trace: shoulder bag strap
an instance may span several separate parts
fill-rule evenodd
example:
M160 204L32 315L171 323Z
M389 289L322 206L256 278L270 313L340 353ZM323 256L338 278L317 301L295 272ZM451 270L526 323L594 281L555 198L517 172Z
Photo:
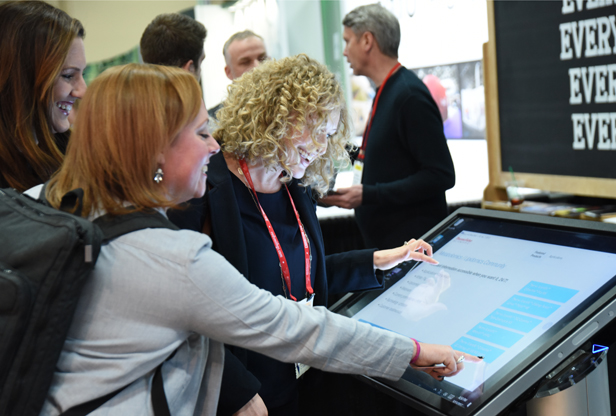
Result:
M162 368L163 362L156 369L152 382L151 399L155 416L171 416L164 390L162 375ZM100 407L127 388L129 386L125 386L117 390L104 396L79 405L68 410L59 416L86 416Z

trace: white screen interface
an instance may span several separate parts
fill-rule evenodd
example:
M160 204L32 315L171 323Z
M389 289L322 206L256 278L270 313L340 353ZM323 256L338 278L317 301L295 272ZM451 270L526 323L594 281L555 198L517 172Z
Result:
M474 390L608 281L616 275L616 254L531 241L476 232L462 231L433 255L440 265L419 264L405 276L356 314L353 318L424 342L450 345L457 350L485 357L481 364L465 363L465 370L446 380L468 391Z

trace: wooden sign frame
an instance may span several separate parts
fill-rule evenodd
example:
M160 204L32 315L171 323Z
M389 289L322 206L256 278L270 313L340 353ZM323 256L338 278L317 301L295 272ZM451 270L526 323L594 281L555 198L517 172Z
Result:
M507 201L505 190L506 183L511 181L511 174L507 168L503 169L501 155L501 136L500 131L498 81L496 42L497 31L495 26L494 9L494 0L487 0L488 16L489 41L483 45L483 54L485 97L486 127L486 135L489 165L489 183L484 192L484 201ZM552 192L560 192L583 196L611 198L616 198L616 179L540 174L515 171L515 177L520 186Z

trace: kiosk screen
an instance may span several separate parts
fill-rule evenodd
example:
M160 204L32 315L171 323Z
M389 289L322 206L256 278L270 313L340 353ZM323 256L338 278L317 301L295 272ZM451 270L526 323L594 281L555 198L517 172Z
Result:
M506 386L513 382L531 365L535 365L560 342L581 326L614 297L613 288L616 281L616 233L594 223L595 229L584 228L583 222L504 213L479 214L480 210L466 209L453 214L427 235L439 265L412 262L394 270L387 279L385 290L353 295L339 303L340 307L337 311L359 320L424 342L451 345L454 349L485 357L480 364L465 362L465 369L457 375L439 383L421 371L408 370L399 382L391 383L392 391L425 404L439 414L468 415L483 407ZM553 369L546 367L541 376Z

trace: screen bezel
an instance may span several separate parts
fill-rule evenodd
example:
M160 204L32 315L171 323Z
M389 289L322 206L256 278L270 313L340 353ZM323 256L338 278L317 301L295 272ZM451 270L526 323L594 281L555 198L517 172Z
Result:
M524 356L518 356L495 374L496 378L489 379L481 396L473 400L473 404L467 408L463 408L406 380L409 375L418 373L408 369L403 378L395 382L362 377L366 382L415 408L433 415L465 416L473 414L484 408L505 389L549 355L553 348L581 327L611 301L616 298L615 276L598 290L564 317L560 322L531 344L535 350ZM611 247L616 247L616 225L590 221L575 220L537 215L485 210L470 208L460 208L436 226L421 238L431 243L438 236L443 234L461 219L479 219L504 224L512 224L562 232L580 233L615 240ZM330 308L335 312L351 316L390 287L405 274L413 263L409 263L401 267L397 275L386 279L384 289L347 295ZM449 391L460 390L456 385L436 382L430 378L430 386L445 386ZM525 390L550 371L553 367L544 370L531 384L525 376ZM436 251L449 240L437 242L434 246ZM420 380L428 380L429 376L421 374ZM602 251L616 253L616 249ZM561 357L563 361L569 355Z

